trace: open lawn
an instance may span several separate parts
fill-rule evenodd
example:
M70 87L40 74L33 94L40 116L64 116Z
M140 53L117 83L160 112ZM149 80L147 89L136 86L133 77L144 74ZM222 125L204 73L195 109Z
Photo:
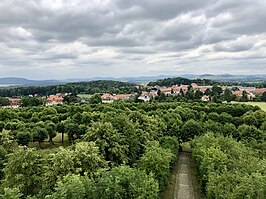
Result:
M249 104L247 105L259 106L262 110L266 111L266 102L240 102L242 103Z
M83 98L90 98L94 95L90 94L78 94L78 97Z

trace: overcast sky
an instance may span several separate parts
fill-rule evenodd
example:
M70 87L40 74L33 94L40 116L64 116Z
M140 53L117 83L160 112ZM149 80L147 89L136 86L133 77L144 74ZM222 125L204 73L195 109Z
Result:
M190 73L202 74L207 73L219 74L223 73L240 74L266 74L266 0L261 0L0 0L0 77L9 76L24 77L34 79L58 79L83 77L108 76L118 77L125 76L133 76L174 75Z

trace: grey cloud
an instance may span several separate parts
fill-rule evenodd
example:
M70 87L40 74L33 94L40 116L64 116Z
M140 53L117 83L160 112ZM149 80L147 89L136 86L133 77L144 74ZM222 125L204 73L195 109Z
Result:
M228 70L240 70L236 64L242 64L247 71L257 64L262 67L265 56L266 32L265 20L266 16L266 2L262 0L242 0L238 1L226 0L190 0L184 1L170 0L166 1L160 0L105 0L99 1L73 0L2 0L0 6L0 73L3 67L7 68L12 66L12 75L16 70L20 72L20 66L27 67L29 71L36 69L42 71L48 71L48 67L55 68L54 73L59 77L73 74L78 75L92 74L131 75L135 68L141 67L145 73L150 74L154 71L161 71L167 73L166 71L181 70L185 72L190 72L192 66L197 67L199 71L205 69L204 65L213 65L220 60ZM142 75L138 68L135 75ZM181 67L172 69L177 65ZM256 70L263 69L259 66ZM219 69L213 68L214 72Z

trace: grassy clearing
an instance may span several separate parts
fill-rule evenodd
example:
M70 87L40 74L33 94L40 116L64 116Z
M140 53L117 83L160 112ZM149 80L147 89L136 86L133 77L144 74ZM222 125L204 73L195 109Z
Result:
M66 147L72 144L68 142L68 137L66 133L64 135L64 144L62 144L62 135L61 133L57 133L56 137L54 138L53 139L53 143L55 144L51 144L48 140L48 139L44 141L41 145L41 149L42 149L41 151L48 154L56 151L58 147L62 146L64 147ZM31 142L30 144L29 142L29 147L32 148L38 148L39 150L39 143L37 142Z
M244 103L249 105L258 106L263 110L266 112L266 102L241 102L239 103Z
M88 99L92 97L94 95L90 94L78 94L78 97L83 98L88 98Z

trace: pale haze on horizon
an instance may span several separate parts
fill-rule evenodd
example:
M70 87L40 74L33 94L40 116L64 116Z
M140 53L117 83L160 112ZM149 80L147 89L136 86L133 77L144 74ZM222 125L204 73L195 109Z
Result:
M191 73L196 74L210 73L215 74L229 73L234 74L266 74L266 28L265 24L266 16L266 0L260 0L171 0L55 0L1 0L0 5L0 77L23 77L33 79L51 79L82 78L100 76L110 76L114 77L129 76L139 76L174 75Z

